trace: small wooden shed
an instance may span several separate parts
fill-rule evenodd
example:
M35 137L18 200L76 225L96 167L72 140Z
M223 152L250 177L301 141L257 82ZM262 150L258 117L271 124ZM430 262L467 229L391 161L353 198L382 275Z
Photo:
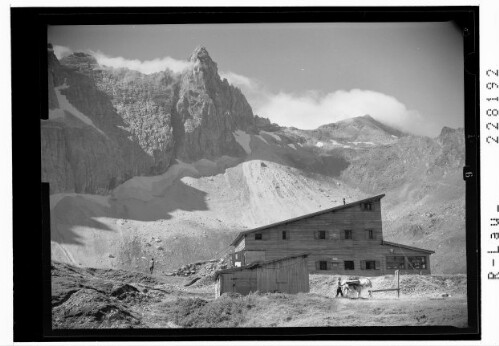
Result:
M309 275L307 258L308 254L300 254L277 259L253 263L249 265L240 267L236 267L216 272L216 297L228 292L236 292L245 295L255 291L264 292L278 292L294 294L300 292L309 292Z

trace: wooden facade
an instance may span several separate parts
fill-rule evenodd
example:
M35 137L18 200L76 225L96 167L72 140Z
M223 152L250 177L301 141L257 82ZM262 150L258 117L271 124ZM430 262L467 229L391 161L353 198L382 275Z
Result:
M232 261L232 266L244 266L257 261L267 261L281 258L299 253L309 253L308 260L308 271L344 275L352 275L373 276L391 274L398 270L402 273L413 273L430 274L430 255L433 251L393 243L384 241L383 237L381 213L381 199L385 195L379 195L370 198L269 225L240 233L233 242L234 250Z
M300 292L309 292L309 277L307 259L307 254L300 254L275 260L260 262L241 267L234 267L230 269L223 270L216 273L216 298L224 293L235 292L245 295L255 291L264 292L281 292L294 294Z

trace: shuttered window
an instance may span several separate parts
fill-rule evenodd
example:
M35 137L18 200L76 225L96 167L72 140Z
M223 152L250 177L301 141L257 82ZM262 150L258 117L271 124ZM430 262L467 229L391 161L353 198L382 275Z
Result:
M287 231L282 231L282 240L287 240L288 238L288 236Z
M344 230L343 235L344 235L343 239L347 240L351 240L352 238L352 230Z
M371 260L362 260L361 262L360 260L361 270L375 270L380 269L380 263L379 261Z
M324 240L328 239L328 232L324 230L314 231L314 239L320 240Z

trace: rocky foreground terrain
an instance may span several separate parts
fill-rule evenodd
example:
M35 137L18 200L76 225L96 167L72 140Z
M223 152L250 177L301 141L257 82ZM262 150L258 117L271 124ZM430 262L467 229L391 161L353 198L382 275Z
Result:
M466 293L466 275L437 275L427 276L411 275L401 276L401 297L397 299L394 292L378 293L367 299L334 298L337 278L329 275L310 275L311 292L292 295L277 293L253 293L244 297L237 294L226 294L215 300L215 287L211 276L199 273L187 277L156 275L152 276L138 272L108 269L81 268L57 262L52 262L52 325L54 329L105 328L172 328L271 327L344 326L365 326L444 325L462 327L467 326ZM394 277L390 276L371 278L374 289L394 287ZM194 275L201 279L192 284Z
M229 250L228 245L240 231L339 205L344 197L348 202L382 193L383 232L386 240L434 250L431 262L433 273L466 273L464 196L465 186L460 173L464 162L464 134L462 129L443 128L439 136L432 138L411 135L381 123L368 115L321 126L316 131L282 127L254 114L244 95L219 76L217 65L203 47L196 48L189 58L189 67L180 73L165 71L146 75L135 71L100 66L94 57L86 53L76 53L59 60L48 47L49 119L41 121L42 157L42 180L50 183L52 259L78 267L111 268L145 273L151 257L156 259L158 273L167 274L190 263L222 258Z

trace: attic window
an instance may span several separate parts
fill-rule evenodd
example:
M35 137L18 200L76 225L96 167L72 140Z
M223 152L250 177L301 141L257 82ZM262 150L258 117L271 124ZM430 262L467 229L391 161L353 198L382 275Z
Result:
M285 240L287 239L287 232L286 231L282 231L282 239Z
M326 231L322 230L320 231L318 231L318 239L326 239Z
M255 233L255 240L262 240L262 233Z
M368 229L367 232L367 237L369 240L373 240L374 238L374 233L372 229Z
M370 203L362 203L362 209L365 210L369 211L373 210L373 208L372 203L368 202Z

